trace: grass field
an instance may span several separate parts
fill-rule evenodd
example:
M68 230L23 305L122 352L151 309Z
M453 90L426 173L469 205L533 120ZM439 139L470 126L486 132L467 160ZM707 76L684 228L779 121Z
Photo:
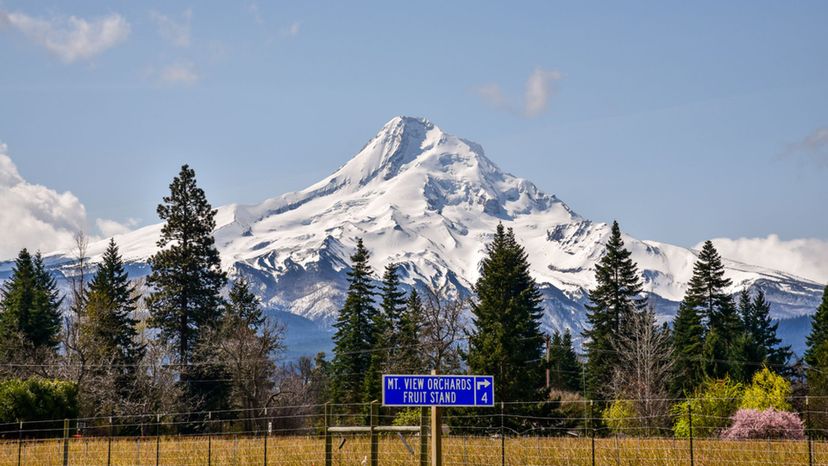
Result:
M161 465L264 465L265 457L263 438L239 437L166 437L159 440ZM743 464L764 465L809 465L807 441L729 441L696 439L694 443L694 465L722 466ZM666 439L630 439L601 438L595 440L595 461L597 465L647 466L652 465L690 465L690 452L688 440ZM521 437L505 439L505 462L509 465L592 465L591 439L548 437ZM324 465L324 440L320 437L270 437L267 441L267 465ZM451 436L444 438L444 464L485 466L501 464L501 439ZM156 439L152 437L112 440L110 465L156 465ZM379 465L416 465L420 439L416 436L405 438L410 451L398 436L383 436L379 445ZM63 442L59 440L23 441L20 450L20 464L34 466L63 465ZM107 439L72 439L69 443L69 465L106 465L109 448ZM333 437L333 465L368 465L369 443L368 437L348 437L341 447L342 437ZM0 466L18 465L18 443L14 441L0 442ZM828 464L828 443L814 442L813 464Z

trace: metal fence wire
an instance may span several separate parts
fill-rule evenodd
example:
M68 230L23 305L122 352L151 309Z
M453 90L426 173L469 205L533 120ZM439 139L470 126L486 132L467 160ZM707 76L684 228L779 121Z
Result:
M0 466L45 465L291 465L428 465L433 435L429 427L428 409L383 408L376 402L370 404L289 406L255 410L180 413L133 416L20 422L0 425ZM674 427L678 416L674 411L629 418L623 424L608 426L601 415L602 402L578 401L548 401L529 403L500 403L494 408L443 409L441 434L443 464L468 466L511 465L633 466L666 465L828 465L828 430L821 423L828 419L828 410L814 408L828 404L792 400L792 406L799 406L798 416L806 423L795 432L775 431L774 437L731 440L720 435L731 419L700 413L688 413L691 427L687 436L675 436ZM683 400L671 400L672 406Z

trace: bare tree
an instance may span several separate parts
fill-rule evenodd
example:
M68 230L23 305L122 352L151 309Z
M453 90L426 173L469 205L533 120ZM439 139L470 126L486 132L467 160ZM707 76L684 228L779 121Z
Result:
M84 411L85 381L91 356L90 352L93 348L92 342L84 342L82 336L82 329L85 318L85 308L87 303L86 278L89 260L87 256L88 239L83 231L77 231L74 236L74 261L68 273L71 289L70 312L65 314L62 341L65 351L64 363L60 373L62 378L73 381L78 385L81 402L81 415L89 414Z
M423 308L422 350L429 367L441 373L449 373L458 371L461 366L461 359L459 343L464 338L465 324L464 316L466 312L468 302L449 296L445 286L438 289L428 287Z
M613 344L614 350L618 353L619 361L613 376L611 390L616 400L626 400L632 405L639 419L636 423L644 433L651 434L657 433L659 428L669 424L668 416L670 405L667 388L672 366L671 347L668 328L658 325L652 307L632 314L625 329Z
M257 328L228 318L217 332L217 337L211 340L215 346L215 362L226 370L231 380L231 402L235 408L245 410L244 421L245 432L252 430L253 424L250 418L269 405L274 397L279 394L275 385L277 373L276 360L284 348L284 324L269 319Z

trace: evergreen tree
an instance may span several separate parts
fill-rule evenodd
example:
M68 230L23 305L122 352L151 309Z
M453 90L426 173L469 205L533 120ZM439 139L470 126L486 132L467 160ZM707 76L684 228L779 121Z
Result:
M405 293L400 290L400 282L397 273L397 264L386 265L380 290L381 301L379 311L374 314L373 325L373 348L370 365L365 380L365 401L369 402L381 398L381 374L390 369L397 356L398 352L400 318L406 304Z
M704 328L701 315L695 307L685 305L681 303L673 325L673 334L672 338L673 348L672 354L673 358L671 392L678 397L686 396L693 392L704 380Z
M813 397L810 408L811 413L809 428L822 430L828 428L828 407L828 380L828 286L826 286L821 304L811 318L812 328L806 340L807 347L804 357L807 367L806 371L808 394Z
M260 328L266 320L264 316L260 301L256 295L251 292L249 282L243 277L239 277L233 284L228 296L229 302L226 309L225 319L232 326L244 326L254 330Z
M368 262L370 254L359 237L355 253L351 257L351 269L348 273L349 287L344 306L340 311L335 324L334 345L334 357L332 363L332 392L334 403L354 403L363 401L366 376L370 366L374 340L373 323L377 312L374 306L375 287L372 283L372 270Z
M822 302L811 318L811 330L809 334L806 338L806 343L807 347L804 357L805 362L812 367L817 367L817 351L822 349L819 347L825 343L825 348L828 348L828 286L825 287ZM828 370L828 365L824 369Z
M631 258L631 252L625 248L618 222L613 222L610 237L606 245L605 253L596 265L596 287L588 292L590 303L586 305L588 328L583 334L587 341L585 345L587 354L586 379L588 395L595 398L605 395L618 359L614 352L613 343L623 330L623 326L633 313L643 310L646 305L646 299L643 295L642 283L635 263Z
M27 250L23 248L15 261L10 279L3 285L0 320L0 341L5 358L21 357L13 353L24 347L36 350L42 349L53 350L57 347L61 321L60 307L62 302L54 279L45 268L39 252L33 258Z
M725 278L724 266L711 241L706 241L694 266L694 271L681 306L692 307L700 314L707 325L704 348L705 372L709 377L722 378L729 373L736 374L743 372L742 367L737 361L741 358L738 352L739 348L738 340L744 329L733 299L726 290L732 283L730 279Z
M541 306L542 298L537 286L530 274L527 256L522 246L517 243L512 229L507 230L499 223L493 240L486 248L486 257L482 260L481 275L474 287L478 299L472 305L474 329L469 338L467 361L471 373L494 374L499 400L509 402L535 400L539 398L539 390L544 384L542 357L544 338L540 331Z
M423 323L423 305L416 289L412 289L400 318L399 329L397 344L398 351L395 361L395 367L401 374L419 374L426 370L424 359L422 355L421 338Z
M226 275L221 269L220 258L214 242L213 234L216 212L207 201L204 191L197 186L194 170L185 164L170 185L170 193L157 208L158 215L165 222L157 245L160 250L148 260L153 270L146 281L152 291L146 302L154 325L159 328L162 340L173 344L177 351L178 363L182 366L181 379L189 393L190 400L204 399L215 386L210 381L221 376L207 366L193 365L194 359L208 358L208 345L203 345L195 356L196 347L221 321L224 301L220 293L226 282Z
M766 300L763 290L758 290L755 296L751 301L749 290L745 289L740 294L739 310L742 317L742 323L745 330L743 355L745 362L742 380L747 381L751 380L754 373L761 369L763 365L770 366L776 373L782 373L786 371L786 365L792 353L789 346L780 346L781 340L777 337L778 322L774 322L770 316L770 304Z
M580 392L582 389L582 367L573 346L571 333L567 328L562 335L558 330L553 333L550 346L550 384L551 388L573 392Z
M139 297L126 272L116 244L112 238L102 257L102 261L90 283L83 301L85 305L85 315L81 330L89 341L93 342L97 354L103 355L117 373L115 383L119 396L126 397L132 392L137 374L136 366L143 359L145 347L137 341L138 332L136 328L137 321L132 316L137 307Z

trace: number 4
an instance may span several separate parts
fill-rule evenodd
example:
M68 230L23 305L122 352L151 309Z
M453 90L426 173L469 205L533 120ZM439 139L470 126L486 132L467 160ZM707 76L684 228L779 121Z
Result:
M481 398L482 403L488 403L488 398L487 400L488 393L484 393Z

